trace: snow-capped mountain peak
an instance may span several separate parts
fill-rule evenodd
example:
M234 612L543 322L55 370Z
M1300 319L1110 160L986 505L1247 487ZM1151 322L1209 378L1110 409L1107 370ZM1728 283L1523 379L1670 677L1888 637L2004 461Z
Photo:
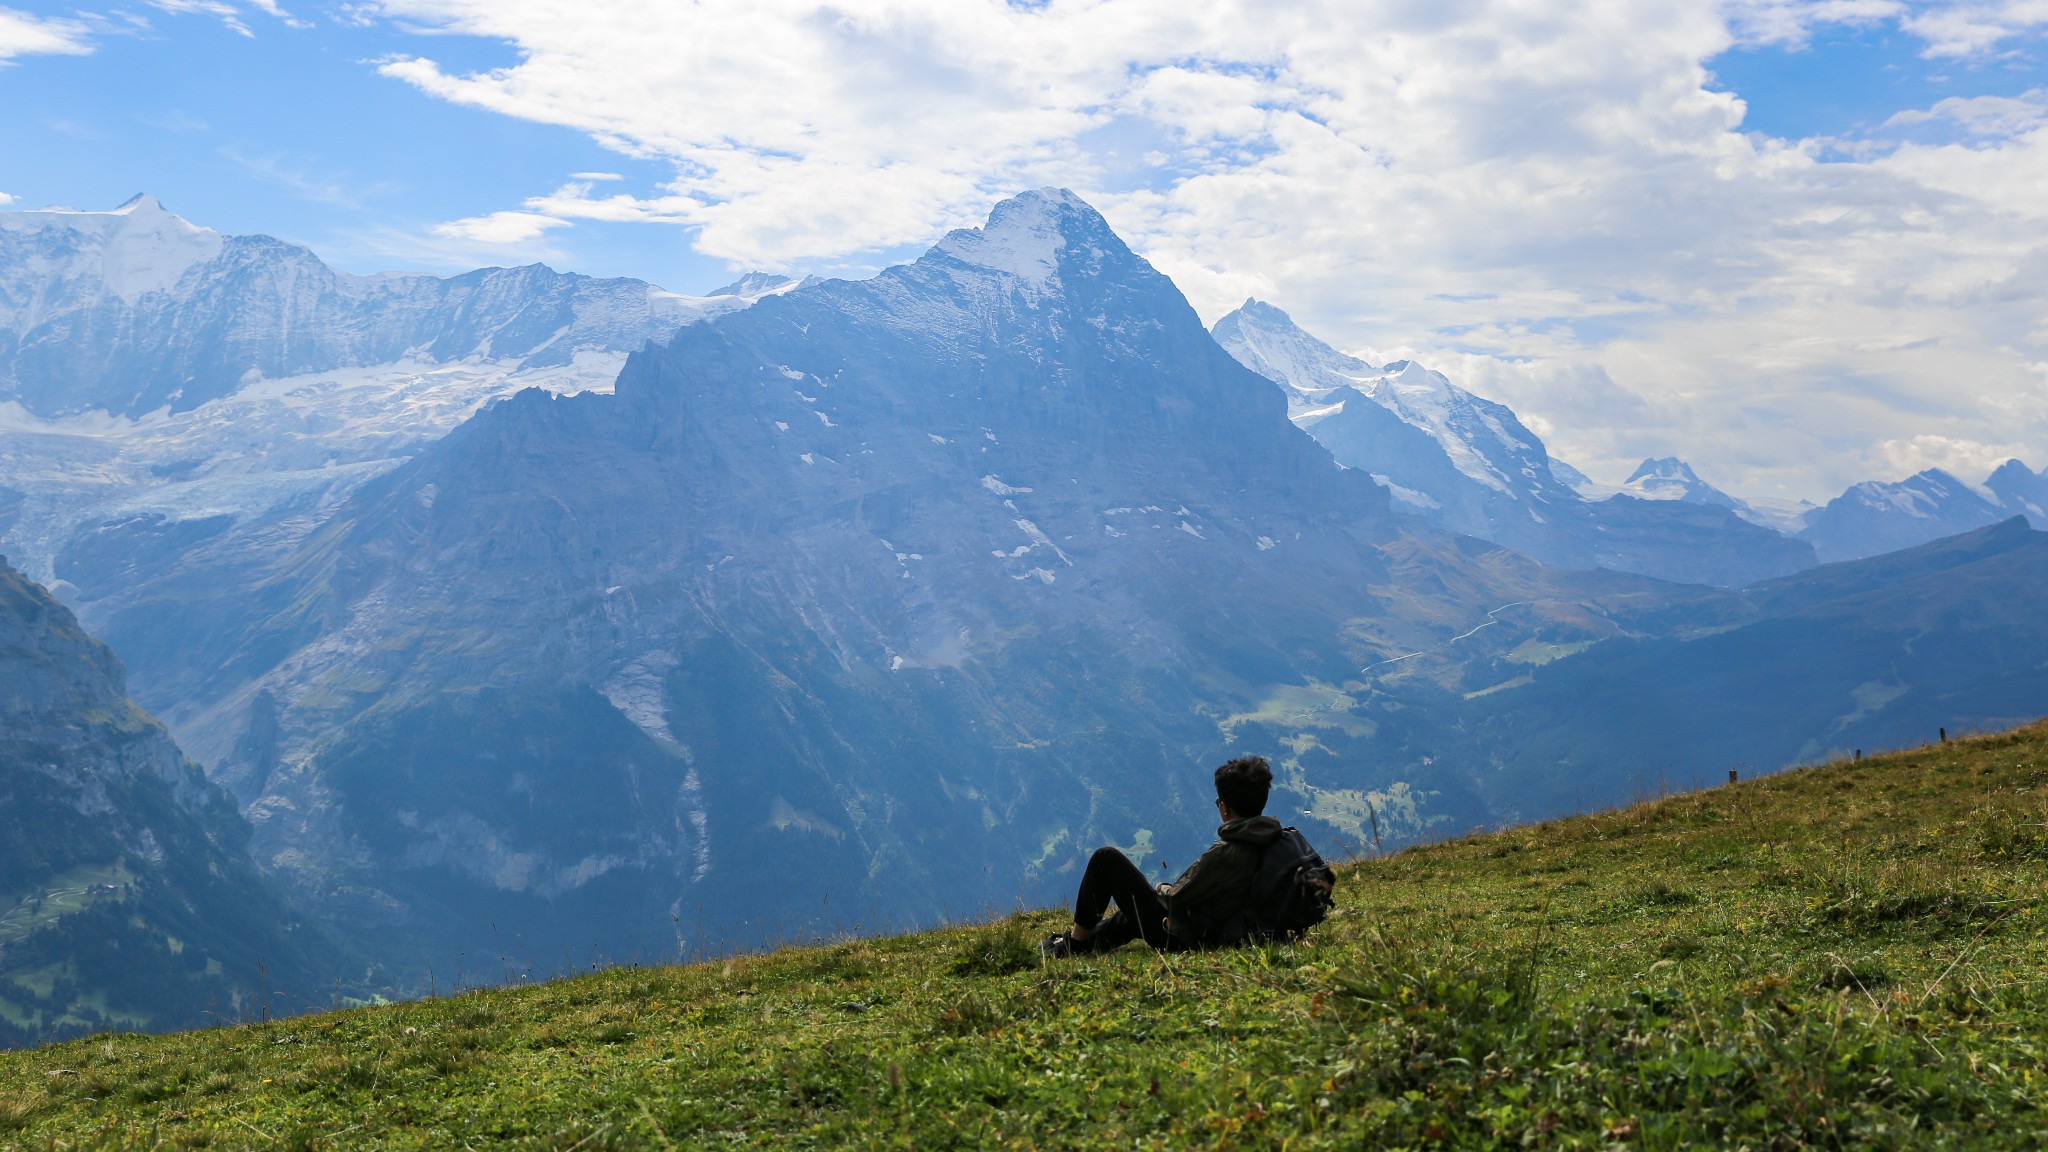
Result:
M709 293L708 298L734 297L751 302L772 296L778 296L821 282L819 277L810 275L799 277L760 271L752 271L742 275L736 280Z
M1246 304L1217 322L1211 334L1244 365L1278 383L1288 393L1291 417L1304 426L1330 418L1355 396L1372 400L1436 441L1457 471L1483 487L1518 499L1535 491L1563 495L1562 485L1550 474L1547 455L1539 439L1522 425L1510 409L1455 386L1447 377L1413 360L1394 361L1377 370L1357 357L1345 355L1302 329L1282 309L1250 299Z
M1686 462L1676 457L1646 458L1623 484L1620 491L1641 499L1654 500L1672 500L1740 509L1743 503L1702 480Z
M1310 411L1331 405L1334 392L1355 387L1375 372L1364 360L1343 354L1299 327L1283 309L1250 297L1236 310L1218 321L1211 334L1244 365L1280 385L1288 396L1290 416L1298 420Z
M131 304L147 293L170 290L188 270L217 256L226 242L220 233L193 225L165 209L155 197L141 193L111 211L80 211L66 208L0 213L0 265L25 264L42 279L62 283L65 296L75 299L111 295ZM13 318L4 293L0 294L0 323Z
M1109 230L1094 208L1066 189L1044 188L1016 195L995 205L985 226L951 231L932 250L969 265L1003 273L1033 287L1042 287L1058 275L1061 256L1071 237Z
M1506 406L1470 393L1412 358L1375 367L1338 351L1301 329L1283 310L1253 299L1217 322L1211 335L1241 363L1280 386L1288 397L1290 417L1346 466L1364 471L1388 490L1399 507L1444 527L1519 549L1548 563L1571 567L1603 566L1682 580L1734 585L1794 570L1811 560L1811 550L1736 519L1748 514L1675 460L1647 462L1625 489L1598 485L1567 464L1551 459L1541 440ZM1710 503L1735 512L1684 506ZM1607 499L1626 493L1651 501Z
M1995 505L1997 498L1941 469L1928 469L1896 483L1866 481L1850 486L1844 497L1867 507L1923 519L1940 517L1946 508L1958 503L1969 504L1978 499Z
M1688 464L1676 457L1646 458L1623 484L1627 487L1634 487L1644 498L1681 499L1705 486Z
M1410 360L1388 363L1379 376L1361 382L1360 391L1436 438L1461 473L1503 493L1553 482L1543 446L1508 409L1457 387L1445 376Z
M1943 470L1931 468L1897 482L1867 481L1850 486L1843 494L1808 516L1799 537L1812 542L1823 561L1850 559L1908 547L1942 536L1981 527L2021 512L2025 508L2007 508L1996 491L1967 483Z
M1588 500L1607 500L1620 495L1642 500L1680 503L1728 509L1750 523L1787 536L1795 536L1803 529L1805 516L1816 506L1802 501L1765 500L1758 504L1730 495L1700 478L1687 462L1677 457L1645 458L1620 487L1601 485L1572 470L1575 479L1564 479L1567 484Z
M153 194L141 192L111 210L108 214L147 217L151 215L172 215Z
M337 369L417 362L493 361L511 368L555 369L593 352L623 354L697 320L742 308L807 283L784 276L743 278L732 293L703 297L677 295L636 280L608 280L555 272L543 265L481 269L454 277L410 275L355 276L330 268L308 249L265 236L228 236L184 221L144 194L111 211L0 211L0 400L12 399L39 417L60 417L98 410L134 417L167 406L178 413L233 394L251 379L280 379Z

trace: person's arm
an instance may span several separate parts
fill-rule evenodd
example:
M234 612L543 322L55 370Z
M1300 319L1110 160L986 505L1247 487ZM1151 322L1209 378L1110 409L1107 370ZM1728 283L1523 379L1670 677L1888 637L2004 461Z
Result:
M1161 888L1159 894L1169 914L1177 910L1198 907L1215 889L1221 871L1212 866L1218 857L1229 850L1225 842L1217 841L1172 884Z

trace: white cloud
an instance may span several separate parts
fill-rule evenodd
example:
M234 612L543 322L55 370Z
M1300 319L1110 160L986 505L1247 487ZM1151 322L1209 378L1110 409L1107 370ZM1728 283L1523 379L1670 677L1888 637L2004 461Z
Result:
M1893 473L1910 474L1933 468L1943 469L1969 482L1980 480L2005 461L2024 454L2024 446L2012 443L1986 444L1971 440L1958 440L1939 435L1927 434L1904 439L1890 440L1879 445L1879 451L1890 464Z
M242 36L253 38L255 34L244 18L246 10L255 10L271 17L294 29L310 29L311 24L292 15L274 0L246 0L239 4L221 0L146 0L149 6L172 15L204 15L216 18L227 28Z
M14 204L16 199L13 195L5 193L0 193L0 207L4 207Z
M1273 300L1340 345L1398 344L1513 405L1595 475L1625 471L1643 454L1683 454L1739 490L1820 497L1905 459L1883 445L1934 435L1956 444L2025 445L2034 464L2048 464L2048 413L2031 404L2048 350L2048 144L2040 95L1943 101L1860 140L1781 141L1744 131L1742 99L1710 88L1705 62L1734 45L1802 45L1827 26L1884 24L1918 37L1930 55L1986 54L2048 19L2048 0L1929 5L1883 0L1460 0L1213 0L879 1L854 7L814 0L642 0L568 8L549 0L383 0L385 17L512 45L516 63L469 74L418 56L387 60L381 71L445 100L582 131L624 155L672 163L676 178L651 192L585 172L510 209L445 225L440 235L514 245L576 220L664 223L692 228L699 251L743 266L800 269L932 239L945 228L976 222L995 198L1023 187L1062 183L1087 195L1212 318L1252 293Z
M280 21L293 28L300 29L312 28L311 24L294 16L274 0L248 0L249 5Z
M253 38L254 33L242 19L242 12L237 6L220 0L147 0L150 6L171 15L207 15L219 19L224 26L242 36Z
M1961 3L1929 5L1903 19L1901 25L1927 43L1926 55L1933 57L1970 57L1994 51L2005 41L2048 24L2048 4L2040 0L2002 0L1991 3Z
M1737 42L1748 45L1806 46L1816 28L1831 25L1869 26L1906 16L1911 8L1901 0L1731 0L1724 7Z
M80 21L54 17L44 17L0 6L0 67L15 57L31 55L87 55L93 50L88 37L89 28Z
M2048 117L2048 90L2033 90L2016 97L1989 96L1943 99L1928 109L1909 109L1891 116L1884 127L1905 127L1949 121L1975 137L2014 137L2040 126Z
M448 239L465 240L493 246L515 246L539 238L550 229L567 226L565 221L552 216L520 211L500 211L483 216L461 219L434 227L435 234Z

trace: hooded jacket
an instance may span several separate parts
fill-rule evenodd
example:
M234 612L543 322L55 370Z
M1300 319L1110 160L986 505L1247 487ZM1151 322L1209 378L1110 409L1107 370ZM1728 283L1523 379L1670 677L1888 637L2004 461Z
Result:
M1283 827L1276 817L1262 815L1231 820L1218 828L1218 839L1171 884L1162 884L1157 890L1166 909L1170 934L1183 940L1203 943L1215 928L1229 923L1255 897L1251 887L1262 863L1265 848L1278 838Z

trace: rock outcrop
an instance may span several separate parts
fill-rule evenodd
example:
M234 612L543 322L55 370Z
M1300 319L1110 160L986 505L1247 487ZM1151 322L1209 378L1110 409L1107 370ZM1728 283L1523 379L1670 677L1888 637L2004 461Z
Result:
M126 697L119 662L44 591L0 561L0 1044L17 1044L111 1028L166 1028L303 1008L335 963L322 934L302 926L241 855L249 831L229 796L183 756L164 729Z

